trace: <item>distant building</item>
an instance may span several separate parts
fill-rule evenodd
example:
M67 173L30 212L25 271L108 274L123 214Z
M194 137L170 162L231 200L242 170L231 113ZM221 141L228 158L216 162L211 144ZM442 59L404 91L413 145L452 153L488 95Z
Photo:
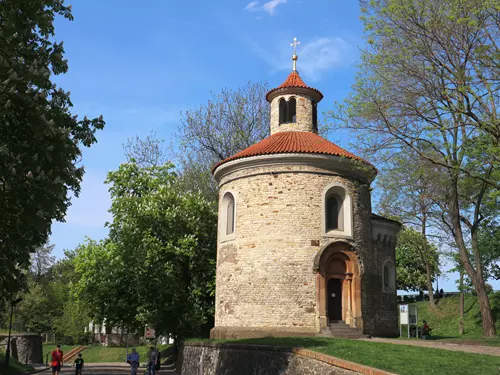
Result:
M140 334L136 333L128 333L127 331L117 327L108 327L105 322L99 323L91 322L85 330L86 333L90 333L94 341L99 343L104 346L128 346L138 346L140 343Z

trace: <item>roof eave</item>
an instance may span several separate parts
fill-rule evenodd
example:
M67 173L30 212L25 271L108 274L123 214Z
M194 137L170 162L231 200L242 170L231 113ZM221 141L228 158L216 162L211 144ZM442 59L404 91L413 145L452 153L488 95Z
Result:
M303 94L312 97L313 101L320 102L323 98L323 94L319 90L309 87L290 86L290 87L275 88L269 91L266 95L266 99L269 103L276 97L281 95L292 94Z

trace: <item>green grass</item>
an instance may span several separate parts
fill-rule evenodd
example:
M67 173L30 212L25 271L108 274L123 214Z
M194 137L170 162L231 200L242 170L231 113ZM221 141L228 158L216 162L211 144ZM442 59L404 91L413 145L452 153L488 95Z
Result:
M56 345L54 344L43 344L43 360L45 364L46 359L46 355L49 354L49 357L51 352L56 349ZM71 350L79 346L75 345L73 346L71 345L61 345L61 349L65 355L66 354L69 353ZM49 359L50 362L51 358L49 358Z
M403 375L420 375L424 374L447 375L468 375L472 374L491 375L498 375L500 367L500 357L427 348L353 340L316 337L296 337L274 338L270 338L217 341L220 342L229 342L245 344L255 344L292 347L301 347L354 362Z
M33 370L33 368L32 367L18 362L18 361L11 357L9 363L9 367L7 370L4 366L5 357L5 353L1 352L0 353L0 374L5 375L9 375L22 374L29 371Z
M115 362L126 362L126 347L113 347L89 346L86 350L82 352L82 356L86 363L92 363ZM140 356L141 362L145 362L146 358L146 354L151 346L140 346L136 348ZM162 353L171 346L169 345L159 345L158 348ZM131 350L131 347L129 347L129 354Z
M126 347L104 347L95 345L97 346L89 346L81 353L86 363L120 362L126 362ZM146 354L151 346L138 346L136 349L140 356L142 363L146 358ZM52 344L48 345L44 344L43 348L44 354L44 362L45 360L45 355L52 352L56 346ZM68 353L77 346L66 346L62 345L61 348L64 353ZM172 345L159 345L158 347L162 353ZM129 354L131 350L131 347L129 347Z
M464 324L464 335L458 335L459 319L459 296L447 297L439 300L436 309L430 309L428 301L417 302L419 326L423 320L427 321L432 329L432 333L433 339L460 340L465 340L472 341L477 340L487 345L491 345L500 346L500 336L493 339L486 339L482 337L481 315L476 295L465 295ZM496 326L497 332L500 332L500 292L496 292L489 295L493 316L496 322Z

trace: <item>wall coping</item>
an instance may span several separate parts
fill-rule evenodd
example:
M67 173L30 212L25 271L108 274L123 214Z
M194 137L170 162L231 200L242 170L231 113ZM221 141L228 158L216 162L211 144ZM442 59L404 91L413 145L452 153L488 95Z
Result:
M256 351L268 351L284 353L291 353L323 362L328 364L334 366L368 375L397 375L397 374L378 369L324 354L299 347L288 347L253 344L245 344L222 342L190 341L184 342L184 346L197 347L204 347L220 349L230 349Z

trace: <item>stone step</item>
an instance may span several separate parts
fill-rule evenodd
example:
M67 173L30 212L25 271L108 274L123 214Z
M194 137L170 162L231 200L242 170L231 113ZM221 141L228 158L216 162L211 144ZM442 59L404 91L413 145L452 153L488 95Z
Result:
M342 338L357 339L365 337L368 337L356 328L351 327L343 321L339 321L337 322L331 322L329 326L321 332L321 336L337 337Z

